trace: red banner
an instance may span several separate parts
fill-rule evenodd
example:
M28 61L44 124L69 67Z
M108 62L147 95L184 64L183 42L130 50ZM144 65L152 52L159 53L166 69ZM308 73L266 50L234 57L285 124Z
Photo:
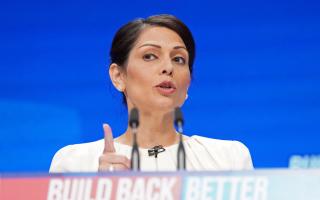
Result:
M26 178L12 177L2 178L0 185L1 191L0 195L2 200L16 200L20 199L41 200L45 199L50 200L94 200L117 199L121 200L130 199L180 199L181 183L181 178L178 176L114 176L52 176L43 177L38 177Z

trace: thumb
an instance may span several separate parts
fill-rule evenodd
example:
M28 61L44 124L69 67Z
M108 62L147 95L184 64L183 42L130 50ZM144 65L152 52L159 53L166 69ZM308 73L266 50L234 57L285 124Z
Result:
M113 137L111 128L110 127L108 124L103 124L104 134L104 142L105 144L103 153L111 152L115 152Z

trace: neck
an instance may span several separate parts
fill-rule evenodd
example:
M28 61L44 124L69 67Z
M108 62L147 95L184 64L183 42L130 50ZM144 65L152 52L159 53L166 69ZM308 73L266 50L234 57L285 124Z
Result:
M140 111L139 116L140 121L139 126L137 130L138 134L137 135L137 142L140 147L145 148L150 148L159 145L168 146L177 143L178 139L178 136L174 127L173 122L173 113L171 112L167 113L147 112ZM128 127L125 133L119 138L119 142L129 145L132 145L133 140L132 139L132 130Z

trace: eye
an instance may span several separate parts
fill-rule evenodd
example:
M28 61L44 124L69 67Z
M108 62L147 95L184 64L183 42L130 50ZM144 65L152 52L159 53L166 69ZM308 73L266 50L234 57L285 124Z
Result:
M146 61L151 61L157 58L157 56L151 53L150 53L143 55L143 59Z
M175 58L174 56L173 61L178 63L179 64L183 65L187 63L186 62L185 58L178 56L176 57Z

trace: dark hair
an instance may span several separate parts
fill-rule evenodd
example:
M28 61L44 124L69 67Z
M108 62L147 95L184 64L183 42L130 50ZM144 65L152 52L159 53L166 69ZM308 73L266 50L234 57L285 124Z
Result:
M186 46L189 56L189 67L190 73L192 76L193 68L193 64L195 56L195 43L192 34L186 25L176 17L172 15L163 14L161 15L157 15L151 16L145 19L141 18L132 21L126 24L119 29L115 35L113 39L110 54L111 63L115 63L120 66L124 68L130 52L134 45L140 35L141 31L148 27L152 26L163 27L167 28L177 33L181 38ZM126 100L123 94L123 101L126 105Z

